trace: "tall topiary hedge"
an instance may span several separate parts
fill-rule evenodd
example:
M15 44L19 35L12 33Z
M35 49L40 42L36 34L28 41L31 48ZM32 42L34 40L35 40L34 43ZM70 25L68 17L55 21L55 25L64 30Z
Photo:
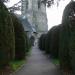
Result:
M41 35L38 41L38 46L41 51L42 49L42 37Z
M74 75L75 73L75 1L74 3L73 1L69 3L66 7L63 14L62 23L60 31L60 37L59 50L59 54L60 56L59 55L60 59L60 64L62 69L67 71L70 72L68 71L73 71Z
M14 59L14 52L15 48L14 39L14 29L10 15L7 9L4 5L4 4L0 2L0 67L4 65L7 65L8 64L10 60Z
M3 3L1 1L0 3L0 68L5 67L5 65L8 65L10 61L14 60L15 59L21 59L25 58L26 52L28 52L30 47L30 42L27 36L21 23L18 19L14 14L10 14L10 13Z
M31 42L29 38L26 34L25 32L25 45L26 55L28 53L31 47Z
M48 32L46 36L46 53L48 54L52 53L50 51L51 40L52 42L51 38L52 36L52 32L54 28L55 27L51 28Z
M50 54L49 45L50 47L50 29L46 35L45 42L45 52L48 54Z
M15 59L24 59L26 55L29 50L30 46L31 48L29 38L27 36L26 32L24 30L23 25L22 25L20 20L13 14L11 14L12 20L14 26L15 38Z
M14 26L15 38L15 59L24 59L26 54L26 47L25 49L26 45L26 41L27 39L25 35L27 34L24 32L24 29L19 19L13 14L11 14L12 20Z
M46 44L47 46L46 45L47 49L46 47L46 52L52 56L52 57L57 58L58 57L59 45L59 26L54 26L54 28L53 26L51 30L50 28L50 30L47 34L47 39Z
M45 50L45 42L46 34L42 34L39 39L38 44L38 45L40 49L41 50Z

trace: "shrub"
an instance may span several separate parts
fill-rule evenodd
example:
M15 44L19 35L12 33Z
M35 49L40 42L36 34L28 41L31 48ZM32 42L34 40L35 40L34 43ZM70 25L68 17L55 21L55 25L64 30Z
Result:
M53 58L58 58L59 45L59 27L61 26L55 26L53 27L49 30L47 34L46 47L46 53L50 54Z
M30 46L31 47L29 38L28 38L26 33L23 27L23 25L22 25L20 20L13 14L11 14L12 21L14 26L15 36L15 57L16 61L18 59L24 59L26 55L29 50Z
M7 65L8 64L10 60L14 59L14 52L15 48L14 39L14 29L10 15L7 9L4 5L4 4L0 2L0 66Z
M25 44L26 46L26 41L27 39L25 35L27 34L24 32L24 29L21 23L17 17L13 14L11 14L12 20L14 26L15 36L15 59L24 59L26 54L25 46L26 48Z
M45 42L46 34L42 34L39 39L39 44L38 45L41 50L45 50Z
M29 38L27 35L25 35L25 49L27 54L29 51L31 47L31 42ZM26 33L25 33L26 34Z
M74 13L75 15L74 11L75 13L75 2L72 2L68 4L65 9L63 14L62 23L60 31L60 38L59 49L59 53L60 57L59 55L60 59L60 63L61 67L63 70L67 70L69 73L69 70L73 71L75 75L75 18Z

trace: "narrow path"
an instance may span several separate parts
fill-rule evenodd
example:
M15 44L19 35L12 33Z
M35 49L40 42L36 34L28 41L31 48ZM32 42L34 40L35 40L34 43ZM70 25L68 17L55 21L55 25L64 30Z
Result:
M51 63L50 60L36 47L38 46L36 46L32 48L32 52L30 56L28 58L27 63L24 65L25 66L13 75L60 75L58 68L53 64L52 65L52 61Z

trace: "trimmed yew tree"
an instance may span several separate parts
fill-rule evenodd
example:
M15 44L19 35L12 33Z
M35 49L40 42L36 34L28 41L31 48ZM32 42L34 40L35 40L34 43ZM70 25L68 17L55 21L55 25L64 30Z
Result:
M0 2L0 69L2 65L3 66L7 65L10 61L14 59L14 54L15 46L14 42L15 44L14 40L15 42L14 35L14 28L12 22L12 20L8 11L4 4Z
M45 50L45 40L46 34L42 34L39 39L38 44L38 45L40 49L41 50Z
M72 71L75 75L75 1L74 3L73 1L69 3L66 7L63 14L62 23L60 30L60 36L59 49L59 53L60 57L59 55L60 63L61 68L67 72L68 72Z
M46 53L50 54L53 58L58 58L58 55L59 51L58 53L59 49L59 27L61 26L55 26L53 27L48 31L46 41Z
M27 41L26 32L25 34L23 26L18 18L13 14L11 14L12 20L14 26L15 38L15 59L18 59L16 60L20 59L24 59L26 55L26 51L28 51L26 49L27 45Z

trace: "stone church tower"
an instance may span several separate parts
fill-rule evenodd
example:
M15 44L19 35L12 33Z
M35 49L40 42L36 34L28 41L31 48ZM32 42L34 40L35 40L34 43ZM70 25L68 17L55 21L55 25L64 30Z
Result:
M36 29L37 33L46 33L48 31L47 18L46 11L46 7L44 3L41 3L41 0L22 0L22 16L26 16L26 17L32 26Z

